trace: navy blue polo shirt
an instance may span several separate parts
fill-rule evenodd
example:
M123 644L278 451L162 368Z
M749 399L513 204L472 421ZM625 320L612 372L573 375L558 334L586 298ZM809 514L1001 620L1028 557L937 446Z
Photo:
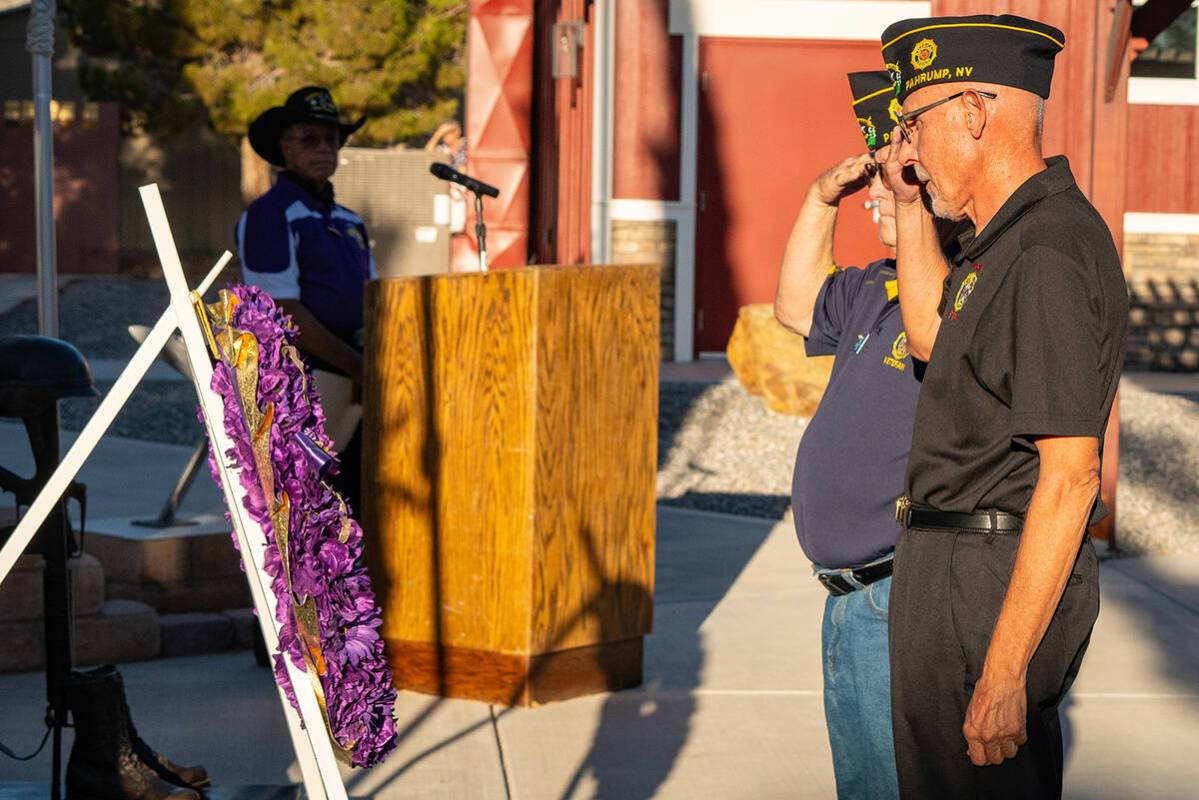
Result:
M861 566L891 553L901 530L895 519L895 500L904 492L905 474L923 368L910 357L897 298L894 260L873 261L867 268L838 270L827 279L817 298L806 348L808 356L836 355L827 389L800 442L793 480L792 497L796 529L802 549L812 562L827 569Z
M297 299L330 331L348 343L354 343L356 334L363 326L364 282L375 277L375 268L365 224L357 214L334 202L331 189L325 197L312 193L287 172L280 174L275 185L246 209L235 228L244 283L259 286L276 300Z

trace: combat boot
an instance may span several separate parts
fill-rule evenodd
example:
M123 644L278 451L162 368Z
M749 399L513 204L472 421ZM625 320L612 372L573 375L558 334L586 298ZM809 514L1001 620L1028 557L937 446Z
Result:
M134 752L128 715L119 674L113 668L103 668L87 673L73 672L70 681L70 704L75 730L75 738L68 764L65 780L68 800L202 800L198 792L166 782Z

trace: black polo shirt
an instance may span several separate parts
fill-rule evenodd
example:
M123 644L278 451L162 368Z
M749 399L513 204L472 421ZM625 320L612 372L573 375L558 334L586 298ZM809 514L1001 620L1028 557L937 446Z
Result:
M864 269L840 269L827 279L816 300L806 348L807 355L835 355L831 376L820 405L807 426L797 454L792 490L792 499L797 536L808 559L824 568L858 567L891 553L901 530L894 519L894 499L902 491L922 368L909 355L898 302L894 261L887 259L874 262Z
M1022 515L1027 510L1037 478L1039 458L1032 440L1039 436L1095 436L1101 441L1118 383L1128 319L1128 295L1119 259L1107 226L1077 186L1064 156L1047 159L1048 167L1018 188L979 235L965 235L945 284L940 326L919 399L907 477L907 492L913 502L946 511L965 512L994 509ZM1098 501L1090 521L1101 519L1107 512Z

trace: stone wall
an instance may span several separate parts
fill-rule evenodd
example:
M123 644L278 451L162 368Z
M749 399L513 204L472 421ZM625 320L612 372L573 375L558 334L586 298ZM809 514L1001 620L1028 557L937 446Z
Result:
M1185 234L1152 234L1126 233L1125 237L1123 258L1125 271L1131 282L1160 278L1199 278L1199 235Z
M661 324L660 333L661 357L663 361L672 361L674 356L674 316L677 251L677 224L672 220L636 221L614 219L612 223L611 264L658 264L662 265L661 282Z
M1125 364L1125 370L1199 371L1199 234L1125 234L1124 264L1130 291L1130 325Z

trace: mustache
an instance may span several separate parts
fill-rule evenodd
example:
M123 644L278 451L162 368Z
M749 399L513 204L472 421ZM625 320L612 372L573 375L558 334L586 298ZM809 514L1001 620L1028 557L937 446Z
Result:
M916 176L921 182L926 183L931 180L931 175L925 170L921 164L917 163L912 165Z

